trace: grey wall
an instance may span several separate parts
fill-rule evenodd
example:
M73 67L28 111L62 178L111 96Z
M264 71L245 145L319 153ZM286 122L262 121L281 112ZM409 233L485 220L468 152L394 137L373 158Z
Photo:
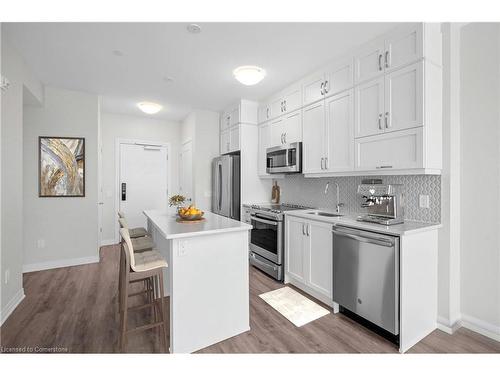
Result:
M360 206L363 201L361 197L356 194L357 188L363 178L358 176L329 178L305 178L301 175L289 175L282 179L277 180L281 188L281 201L313 207L335 210L336 202L336 191L335 182L339 183L340 193L340 201L346 205L341 210L353 213L361 213L365 211ZM405 196L405 219L426 222L440 222L440 176L425 176L372 176L368 178L382 178L383 183L403 184ZM419 208L419 194L429 195L430 209ZM330 186L326 195L324 193L326 182L330 182Z
M102 160L103 212L103 227L102 238L104 243L111 243L116 240L115 226L117 218L116 214L117 210L115 206L116 194L115 180L116 168L116 156L115 143L117 138L130 139L138 139L155 142L166 142L170 143L169 157L171 169L169 172L171 194L177 193L179 185L178 176L178 157L180 150L180 123L171 121L151 119L152 118L106 113L101 113L101 122Z
M23 235L24 243L24 270L41 269L94 261L98 261L97 164L99 113L99 101L96 95L54 88L46 88L44 106L40 108L25 107L24 130L24 185L23 189L24 205ZM59 198L38 198L38 136L64 136L85 138L85 197ZM45 240L45 247L38 246L38 240Z
M461 87L461 116L462 146L461 225L461 307L463 320L475 322L484 329L495 331L500 340L500 160L500 33L499 24L474 23L463 27L461 37L461 65L460 69Z
M43 86L29 70L23 60L11 46L6 39L5 33L2 33L1 54L1 73L10 80L10 88L1 94L2 99L1 124L2 131L1 142L1 198L2 202L1 219L1 316L2 322L23 295L22 282L23 242L23 151L23 104L28 98L31 103L43 101Z

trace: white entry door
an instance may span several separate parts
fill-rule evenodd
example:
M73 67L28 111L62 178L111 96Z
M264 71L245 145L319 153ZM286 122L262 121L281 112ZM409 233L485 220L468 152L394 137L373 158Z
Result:
M146 227L146 219L142 212L145 210L154 209L166 210L168 206L168 175L167 171L168 155L166 146L130 143L120 143L120 150L119 183L119 209L125 214L129 227Z
M186 197L188 201L194 203L193 190L193 178L192 141L188 141L182 145L182 148L180 158L180 194Z

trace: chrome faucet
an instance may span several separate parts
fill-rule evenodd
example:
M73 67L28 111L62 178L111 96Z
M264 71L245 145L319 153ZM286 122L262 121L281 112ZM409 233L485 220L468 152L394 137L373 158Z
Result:
M344 207L344 203L340 203L340 191L338 183L335 183L336 187L336 212L339 213L340 213L340 207ZM324 194L326 195L328 191L330 182L327 182L326 186L325 187Z

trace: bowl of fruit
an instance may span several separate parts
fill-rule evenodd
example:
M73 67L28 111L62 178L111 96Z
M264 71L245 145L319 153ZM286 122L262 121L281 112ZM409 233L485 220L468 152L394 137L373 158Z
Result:
M183 220L189 221L193 221L202 219L204 212L197 208L192 205L188 206L190 207L179 207L178 210L178 216Z

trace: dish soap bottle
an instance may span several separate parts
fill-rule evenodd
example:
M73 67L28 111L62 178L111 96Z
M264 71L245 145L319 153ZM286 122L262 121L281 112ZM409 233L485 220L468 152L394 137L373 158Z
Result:
M280 200L280 188L278 185L276 179L273 183L272 190L271 198L271 202L275 204L279 204Z

